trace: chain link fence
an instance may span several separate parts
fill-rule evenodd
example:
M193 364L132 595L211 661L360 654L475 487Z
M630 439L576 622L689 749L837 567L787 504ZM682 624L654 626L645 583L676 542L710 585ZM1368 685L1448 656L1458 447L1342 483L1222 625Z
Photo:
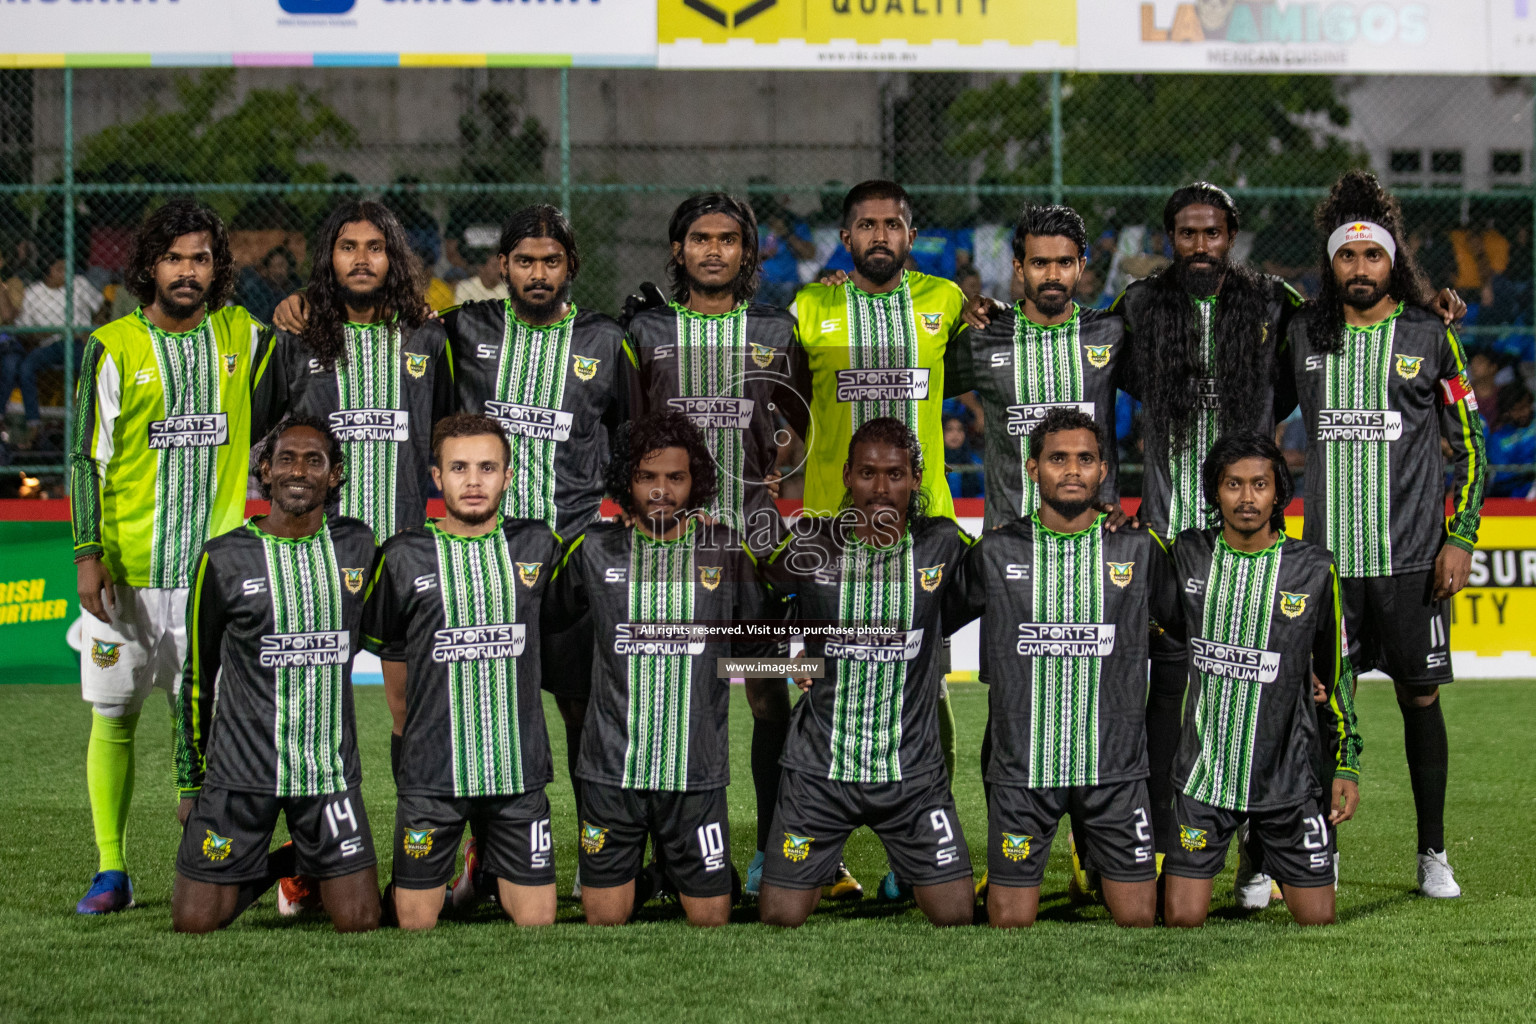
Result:
M1310 210L1342 170L1371 165L1403 198L1413 249L1435 286L1456 287L1470 307L1464 332L1499 474L1493 494L1525 493L1536 473L1530 390L1533 369L1532 88L1528 80L1475 78L918 73L700 72L577 69L213 69L0 70L0 390L7 402L0 489L59 493L77 346L59 343L71 321L78 336L135 306L121 282L136 224L169 195L196 195L225 216L238 269L237 300L263 319L308 276L310 236L329 207L346 195L380 196L397 211L431 275L433 305L499 294L494 248L501 221L521 204L548 200L572 212L583 256L577 303L612 312L642 280L663 280L667 221L676 203L697 190L723 188L749 196L762 222L763 300L783 304L837 256L840 201L848 185L872 176L900 179L917 199L917 266L1002 299L1011 295L1011 221L1024 200L1057 200L1075 205L1090 226L1091 258L1077 293L1083 305L1106 305L1126 283L1157 270L1171 255L1160 212L1172 188L1201 177L1229 187L1244 211L1237 255L1315 294L1322 246ZM959 488L971 473L970 439L951 453ZM1136 463L1132 409L1123 410L1126 462Z

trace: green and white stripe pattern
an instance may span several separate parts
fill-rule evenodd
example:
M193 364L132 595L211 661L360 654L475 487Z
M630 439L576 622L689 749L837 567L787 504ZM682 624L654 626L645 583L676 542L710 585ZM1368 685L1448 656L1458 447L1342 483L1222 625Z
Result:
M1033 323L1019 311L1015 319L1015 385L1016 401L1023 405L1063 402L1081 402L1083 393L1082 359L1079 345L1080 319L1075 305L1071 319L1060 325L1044 326ZM1039 507L1038 487L1030 478L1025 464L1030 457L1030 437L1027 432L1019 437L1022 504L1021 511L1027 515Z
M1035 788L1098 785L1099 723L1099 688L1102 659L1094 657L1035 657L1031 659L1032 728L1028 786ZM1098 521L1089 530L1069 535L1056 534L1042 526L1035 517L1032 577L1034 621L1041 623L1103 623L1104 595L1103 532Z
M1339 575L1346 578L1385 576L1392 573L1390 527L1390 442L1385 440L1336 440L1322 444L1327 494L1326 543L1336 556ZM1324 408L1348 410L1386 410L1397 314L1385 321L1365 328L1348 327L1342 352L1326 356ZM1422 467L1422 472L1441 474L1438 459L1433 467Z
M742 358L746 348L746 303L727 314L714 316L698 314L674 303L678 326L678 355L680 398L743 398ZM718 490L715 507L707 511L720 521L736 529L744 528L743 506L745 462L744 431L720 427L707 427L701 431L706 447L716 461Z
M691 655L637 654L628 656L628 737L622 785L626 788L673 791L686 790L691 702ZM693 622L695 599L693 525L679 538L669 542L655 541L638 530L634 530L630 564L630 619L631 623Z
M403 409L401 379L402 335L396 323L359 324L350 322L344 325L345 358L337 362L336 373L341 411ZM340 514L366 522L381 542L396 533L397 466L399 442L392 440L349 440L342 443L346 476L340 499Z
M555 324L535 327L520 320L514 313L510 300L504 300L506 328L498 366L495 393L500 401L559 411L562 407L576 307L572 305L567 315ZM558 441L509 432L513 478L504 498L502 511L506 516L539 519L554 525L556 518L554 465Z
M453 746L452 755L454 795L460 797L515 795L525 791L517 700L517 665L514 657L453 661L448 664L449 703ZM499 528L479 537L454 537L433 529L439 569L438 578L446 628L508 625L517 621L516 569L508 551L504 532Z
M842 782L883 783L902 780L899 752L908 661L865 661L829 658L836 666L835 702L832 716L829 779ZM896 545L877 549L851 536L844 550L839 591L839 623L910 630L913 616L916 573L912 535L908 531Z
M156 495L149 585L159 588L187 588L194 566L206 538L217 486L218 446L203 445L160 449L157 456ZM149 332L161 383L165 416L210 415L221 413L221 359L211 320L207 318L193 331L176 334L163 332L139 314Z
M346 789L341 752L343 713L343 663L276 667L274 742L276 755L276 796L309 796L336 792ZM258 530L252 530L263 540L276 636L345 631L339 573L329 530L324 527L309 538L294 540L277 538Z
M1200 690L1194 718L1201 750L1184 789L1186 794L1205 803L1237 811L1246 810L1263 683L1197 672ZM1220 541L1216 544L1207 583L1201 638L1252 649L1266 650L1281 565L1283 534L1272 547L1255 554L1237 553Z
M1201 400L1191 412L1192 420L1187 429L1185 443L1170 452L1169 465L1171 488L1167 539L1171 541L1186 529L1207 527L1204 513L1205 503L1201 478L1201 467L1206 455L1219 435L1218 408ZM1213 376L1216 360L1214 326L1216 311L1216 297L1194 299L1201 326L1201 376L1207 378Z
M918 366L917 327L908 278L904 273L900 286L886 294L869 294L849 284L845 289L850 365L851 369L914 368ZM908 398L897 400L863 400L851 403L852 430L857 431L865 422L882 417L893 417L910 426L916 422L919 404L915 399Z

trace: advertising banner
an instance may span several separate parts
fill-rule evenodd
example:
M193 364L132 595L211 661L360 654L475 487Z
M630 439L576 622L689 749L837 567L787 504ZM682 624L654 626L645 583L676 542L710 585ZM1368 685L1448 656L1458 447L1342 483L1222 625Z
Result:
M1079 69L1087 71L1253 72L1283 73L1304 72L1430 74L1476 74L1489 67L1488 4L1509 3L1513 0L1147 0L1078 0Z
M1075 66L1078 25L1073 4L1059 0L658 0L658 63L664 67L741 67L843 69L856 70L946 68L973 70L1033 68L1063 69Z
M69 626L80 614L70 522L47 522L0 522L0 631L0 649L6 652L6 678L17 683L63 682L79 683L79 656L67 641Z
M1489 15L1490 72L1503 74L1536 74L1536 3L1531 0L1489 0Z
M233 0L68 0L0 0L0 66L172 66L176 65L337 66L654 65L657 0Z

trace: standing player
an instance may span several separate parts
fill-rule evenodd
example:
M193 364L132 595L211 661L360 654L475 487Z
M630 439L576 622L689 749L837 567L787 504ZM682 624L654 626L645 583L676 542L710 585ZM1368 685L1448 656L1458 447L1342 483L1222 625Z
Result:
M436 925L466 820L476 833L478 862L497 880L500 906L520 925L553 924L556 910L555 872L546 786L552 775L540 690L539 609L558 550L556 538L541 520L504 518L500 511L511 474L508 439L499 424L481 415L459 414L438 422L433 434L433 482L443 491L446 518L400 533L386 543L375 566L364 614L364 644L383 658L406 663L404 686L389 693L398 745L393 901L401 928L429 929Z
M717 494L714 462L698 431L683 413L672 411L643 416L620 439L608 468L608 488L634 524L599 523L571 540L555 573L545 611L554 630L589 613L598 643L577 777L582 782L580 856L583 907L589 924L618 925L630 918L647 835L655 834L658 854L691 924L716 927L728 921L732 884L727 803L729 684L716 673L717 658L758 652L762 646L721 639L724 627L763 618L766 594L756 578L755 559L734 529L695 518L692 510L711 507Z
M989 650L991 755L985 769L988 786L988 913L994 927L1030 927L1038 910L1040 886L1058 820L1068 812L1102 876L1104 899L1118 925L1151 927L1156 911L1156 869L1149 809L1144 718L1148 630L1179 619L1179 600L1167 551L1160 538L1146 529L1108 532L1096 504L1108 467L1100 425L1075 408L1053 408L1032 428L1027 471L1041 498L1039 509L986 533L973 551L964 579L972 616L985 614L985 643Z
M214 212L190 201L173 201L151 214L137 234L125 282L142 306L93 332L82 359L70 456L73 528L81 605L100 623L91 623L89 661L82 664L82 695L92 706L92 729L86 757L86 774L100 865L76 911L95 915L134 905L123 849L134 780L134 737L141 706L155 687L174 693L186 654L186 601L198 550L205 540L238 525L243 517L250 435L250 385L254 355L266 332L242 307L223 307L234 279L226 229Z
M1077 409L1113 430L1115 396L1122 364L1124 326L1118 314L1079 307L1072 297L1086 263L1087 235L1082 218L1065 206L1027 206L1022 213L1014 233L1014 274L1023 301L994 313L985 329L964 331L947 352L946 389L950 395L979 391L987 421L985 465L986 483L985 526L989 529L1030 515L1041 504L1037 488L1027 469L1033 429L1053 408ZM1095 500L1117 505L1115 448L1105 452L1103 483Z
M1337 561L1356 672L1382 667L1393 680L1404 723L1405 745L1417 816L1419 891L1436 898L1461 894L1446 857L1443 816L1449 751L1437 686L1453 681L1448 637L1449 599L1467 584L1486 481L1485 444L1459 340L1426 305L1430 294L1406 246L1399 204L1366 172L1352 172L1342 177L1318 211L1318 224L1329 234L1321 295L1294 324L1288 337L1309 440L1306 470L1306 538L1331 550ZM1441 439L1450 449L1453 514L1446 519Z
M287 415L316 416L328 423L345 451L349 477L340 492L340 513L367 522L381 542L400 530L424 523L432 424L451 410L453 394L452 366L441 325L425 320L421 268L395 215L379 202L347 200L330 214L316 238L314 265L307 290L308 314L300 333L278 331L256 374L253 429L263 433Z
M319 879L320 895L338 931L366 931L377 927L380 912L373 845L362 796L351 687L351 665L360 637L365 577L376 553L372 531L359 520L323 514L343 482L342 446L319 418L298 417L270 432L262 448L257 473L273 509L203 546L187 615L190 649L178 700L175 763L183 833L177 856L171 915L175 931L204 933L225 926L246 907L267 875L267 851L280 811L286 819L300 871Z
M784 521L773 501L779 476L777 466L781 417L803 437L807 431L809 387L794 317L782 309L753 302L758 277L757 222L751 207L730 195L711 193L692 197L679 206L668 225L671 251L668 267L674 300L665 307L642 310L631 320L626 345L634 380L632 404L636 410L676 409L684 412L700 430L716 465L718 491L713 507L701 510L738 531L758 558L772 553L785 534ZM757 851L747 874L745 892L757 895L778 785L791 705L783 679L748 679L744 686L754 718L751 767L757 802ZM856 881L845 873L837 882L848 896L862 895Z
M935 925L970 924L974 917L970 861L945 769L937 712L942 638L965 621L962 589L954 582L971 541L950 518L925 516L921 446L913 431L895 418L879 417L862 425L850 442L844 473L844 511L836 516L799 519L768 570L776 586L793 601L796 619L837 632L806 637L807 654L826 660L826 677L811 684L793 712L773 833L764 873L759 909L764 923L797 928L814 911L839 862L846 839L854 829L867 824L883 842L894 873L912 888L918 906Z
M1188 694L1173 775L1178 843L1165 854L1165 922L1172 927L1199 927L1208 912L1214 876L1222 870L1231 838L1245 818L1262 845L1262 872L1280 882L1288 909L1298 924L1326 924L1335 921L1336 854L1331 826L1351 818L1357 806L1361 747L1352 702L1353 678L1345 651L1344 610L1333 560L1324 548L1287 537L1282 530L1293 484L1282 453L1269 435L1249 433L1222 436L1212 447L1201 472L1207 503L1220 517L1221 529L1185 530L1173 546L1177 579L1183 579L1184 624L1190 651ZM1318 778L1318 746L1327 750L1332 779ZM1322 714L1313 705L1314 674L1326 692Z

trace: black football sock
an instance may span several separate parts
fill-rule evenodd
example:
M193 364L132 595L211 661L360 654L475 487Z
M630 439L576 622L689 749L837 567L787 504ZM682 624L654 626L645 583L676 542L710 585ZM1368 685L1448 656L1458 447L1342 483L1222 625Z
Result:
M1445 851L1444 809L1448 770L1448 740L1441 704L1438 700L1425 707L1399 702L1403 717L1405 749L1417 817L1418 853Z
M789 721L777 721L754 718L751 746L751 771L756 795L757 811L756 850L766 850L774 812L777 804L782 769L779 763L789 731Z
M1174 791L1171 773L1182 726L1182 708L1187 680L1186 665L1183 661L1154 661L1150 661L1150 681L1146 713L1147 749L1149 764L1148 788L1156 851L1166 853L1171 849L1178 836L1172 807Z
M398 776L400 768L401 754L403 738L400 734L392 733L390 753L391 759L392 775L398 782Z

